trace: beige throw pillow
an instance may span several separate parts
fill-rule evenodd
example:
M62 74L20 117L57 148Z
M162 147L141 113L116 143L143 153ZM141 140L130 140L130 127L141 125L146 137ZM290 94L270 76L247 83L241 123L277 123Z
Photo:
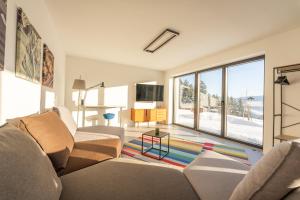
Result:
M21 119L25 126L27 130L32 136L40 145L47 154L52 162L57 172L65 168L70 154L73 149L74 143L73 137L71 135L68 129L64 123L55 112L47 112L39 115L33 116L25 117Z
M291 143L285 142L276 146L268 153L255 165L238 185L235 189L230 198L230 200L263 200L270 199L274 200L283 198L287 194L294 189L300 186L300 143Z
M0 129L0 199L11 199L50 200L59 199L61 193L62 187L61 181L57 176L49 159L39 146L29 134L25 134L18 129L11 126L7 125Z

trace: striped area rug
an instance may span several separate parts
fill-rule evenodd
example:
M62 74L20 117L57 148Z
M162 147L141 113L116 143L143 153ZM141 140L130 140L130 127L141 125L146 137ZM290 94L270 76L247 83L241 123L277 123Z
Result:
M142 145L141 137L138 138L125 143L122 150L122 154L128 156L141 160L148 162L152 162L165 163L181 167L185 167L197 157L201 152L205 150L209 150L217 152L228 156L240 161L250 166L250 162L248 160L248 156L245 151L245 149L224 145L219 144L207 143L200 143L188 141L173 137L170 138L170 151L168 155L161 160L157 160L158 154L159 154L158 150L153 149L146 153L147 156L141 154L141 143ZM144 151L151 146L151 137L144 136ZM162 149L167 151L167 139L162 139ZM154 147L159 148L158 140L154 139ZM162 156L164 153L162 151Z

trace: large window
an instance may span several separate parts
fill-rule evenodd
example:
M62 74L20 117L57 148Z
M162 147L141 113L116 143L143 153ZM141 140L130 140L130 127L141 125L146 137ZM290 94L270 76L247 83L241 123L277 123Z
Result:
M209 133L223 137L244 142L258 146L261 146L263 142L263 117L264 111L263 107L264 93L264 56L255 58L226 65L203 71L181 76L174 78L174 123L196 129L203 132ZM197 91L195 91L195 84L197 87ZM197 100L195 105L195 96Z
M199 98L198 96L199 101L198 106L199 104L198 125L198 129L216 134L221 135L221 129L222 123L221 125L222 119L221 121L222 113L222 69L213 70L202 72L198 74L199 94Z
M188 74L190 75L186 75L175 78L174 87L174 123L177 124L193 128L194 126L194 111L195 103L194 105L195 85L195 74Z
M124 107L122 109L123 111L127 110L128 104L128 87L129 86L126 85L122 86L108 87L104 88L104 105L109 106L120 106ZM112 108L110 109L105 109L106 113L114 113L115 115L115 117L109 122L112 124L116 126L120 123L120 118L122 114L119 108Z
M228 137L236 139L255 144L262 145L263 131L263 116L264 82L264 61L265 60L261 59L250 62L234 65L230 65L227 69L227 97L226 128L227 126L226 134Z

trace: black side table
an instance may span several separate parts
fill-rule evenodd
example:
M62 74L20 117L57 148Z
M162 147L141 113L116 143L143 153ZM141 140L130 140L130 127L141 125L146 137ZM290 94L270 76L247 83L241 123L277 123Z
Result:
M142 134L142 149L141 154L147 156L147 154L146 153L150 151L152 149L158 150L159 151L159 155L157 159L160 160L164 158L169 152L170 134L166 132L159 132L159 134L156 134L154 130L147 132ZM152 139L152 144L150 148L145 151L144 150L144 136L150 136ZM161 139L165 137L168 136L168 140L167 151L163 150L161 146ZM158 148L154 148L153 143L153 139L155 138L159 138L159 150ZM164 154L162 157L162 152L164 152Z

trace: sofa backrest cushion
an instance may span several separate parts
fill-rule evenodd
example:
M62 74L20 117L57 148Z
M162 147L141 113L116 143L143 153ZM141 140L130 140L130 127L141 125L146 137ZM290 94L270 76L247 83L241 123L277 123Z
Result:
M10 126L6 126L0 129L0 199L30 199L34 200L43 199L48 200L59 199L62 189L62 185L60 180L57 176L55 171L48 157L30 135L25 134L15 127Z
M15 117L17 118L6 119L6 122L10 125L22 130L23 131L27 133L28 133L28 132L24 124L25 123L22 123L21 119L23 118L21 117ZM25 117L34 116L39 114L40 113L35 113L33 114L31 114L23 117Z
M65 124L69 130L73 137L75 135L77 128L76 122L73 119L72 114L66 107L62 106L56 106L58 107L54 107L53 110L57 112L59 115L61 119Z
M22 118L22 122L24 123L27 130L32 136L40 145L47 154L52 162L57 172L65 168L70 154L72 150L74 145L74 141L67 127L55 112L47 112L39 115L26 117Z
M300 187L300 144L295 142L291 143L285 142L276 146L260 160L257 163L249 172L245 177L238 185L231 196L230 200L244 200L273 199L281 199L290 192L294 189Z

